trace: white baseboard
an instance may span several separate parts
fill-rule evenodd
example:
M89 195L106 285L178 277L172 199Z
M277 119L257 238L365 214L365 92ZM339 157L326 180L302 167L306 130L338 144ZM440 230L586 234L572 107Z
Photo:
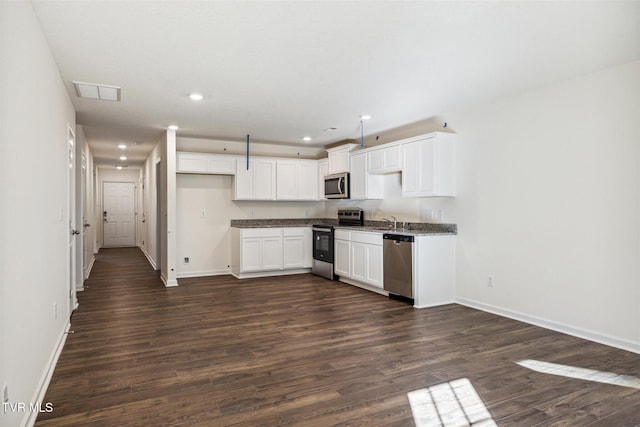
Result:
M456 302L453 300L449 301L433 302L432 303L421 305L414 305L414 308L419 309L435 307L441 306L444 305L453 304Z
M230 269L222 269L218 270L208 270L204 271L184 272L180 272L176 274L178 279L182 278L197 277L206 277L211 276L228 275L232 274Z
M153 259L143 247L138 247L140 248L150 264L154 270L158 270L158 268L154 260Z
M89 277L95 262L95 255L92 255L92 256L89 262L88 268L87 268L85 280Z
M68 321L63 331L58 340L57 345L50 357L45 370L42 375L33 398L31 402L36 403L41 401L43 408L45 404L44 398L54 372L56 365L66 341L67 335L70 329L70 322ZM28 411L21 425L25 427L31 427L35 424L38 412Z
M584 339L628 351L635 353L640 354L640 342L635 342L590 331L546 319L507 309L460 297L456 297L455 302L459 304L523 322L558 332Z
M308 268L304 268L300 269L284 270L264 271L249 273L241 273L237 274L230 271L228 273L239 279L251 278L268 277L299 274L310 273L312 269Z
M379 288L347 278L339 277L339 281L347 284L361 288L372 292L387 296L389 295L389 293L383 289Z
M164 276L161 273L160 277L166 288L167 287L176 287L179 285L176 279L170 280L169 280Z

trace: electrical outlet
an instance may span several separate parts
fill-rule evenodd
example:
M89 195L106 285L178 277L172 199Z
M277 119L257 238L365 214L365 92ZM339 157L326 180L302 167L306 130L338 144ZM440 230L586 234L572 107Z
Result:
M206 209L202 209L201 212L201 218L206 218L207 216L207 214Z
M184 260L185 264L190 262L190 257L184 257Z
M494 285L494 277L491 275L489 275L487 279L487 284L489 287L493 287Z

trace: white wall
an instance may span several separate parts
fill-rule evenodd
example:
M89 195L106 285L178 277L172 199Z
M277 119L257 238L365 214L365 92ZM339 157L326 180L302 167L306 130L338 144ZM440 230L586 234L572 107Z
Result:
M447 119L458 135L457 178L458 196L455 200L453 216L458 224L457 253L457 297L463 302L625 348L640 352L640 61L628 64L528 92L474 110L449 114ZM488 275L494 276L495 286L487 287Z
M232 186L233 180L232 176L177 174L177 269L178 277L227 274L231 271L227 267L231 262L230 219L305 218L305 212L308 218L324 217L324 202L240 201L232 201ZM184 261L184 257L189 257L190 261L187 265Z
M68 263L69 211L67 204L67 126L75 127L75 113L30 2L0 2L0 24L1 122L0 189L1 196L0 247L0 286L2 294L0 301L0 385L8 384L10 402L36 403L48 382L48 374L52 373L56 350L63 339L70 313L68 293L70 280ZM0 426L18 426L30 423L36 414L0 411ZM54 303L58 308L58 317L54 317Z
M156 164L162 160L161 153L162 143L160 140L155 146L152 152L146 160L142 172L144 185L143 188L143 197L142 216L138 218L142 229L141 237L142 241L141 248L149 260L152 265L156 270L160 270L160 256L158 252L159 244L157 240L159 223L157 207L158 203L156 190L161 178L156 172Z

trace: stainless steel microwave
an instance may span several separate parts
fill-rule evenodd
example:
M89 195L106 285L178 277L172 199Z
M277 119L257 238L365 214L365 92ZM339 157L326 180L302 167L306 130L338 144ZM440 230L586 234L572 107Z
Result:
M325 198L330 199L350 199L350 181L348 172L343 173L335 174L325 176L324 183L324 188Z

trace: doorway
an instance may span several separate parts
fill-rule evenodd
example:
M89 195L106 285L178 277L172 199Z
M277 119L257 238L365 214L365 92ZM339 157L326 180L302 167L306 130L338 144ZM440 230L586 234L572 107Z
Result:
M106 247L130 247L135 246L135 183L131 182L103 182L103 245Z

